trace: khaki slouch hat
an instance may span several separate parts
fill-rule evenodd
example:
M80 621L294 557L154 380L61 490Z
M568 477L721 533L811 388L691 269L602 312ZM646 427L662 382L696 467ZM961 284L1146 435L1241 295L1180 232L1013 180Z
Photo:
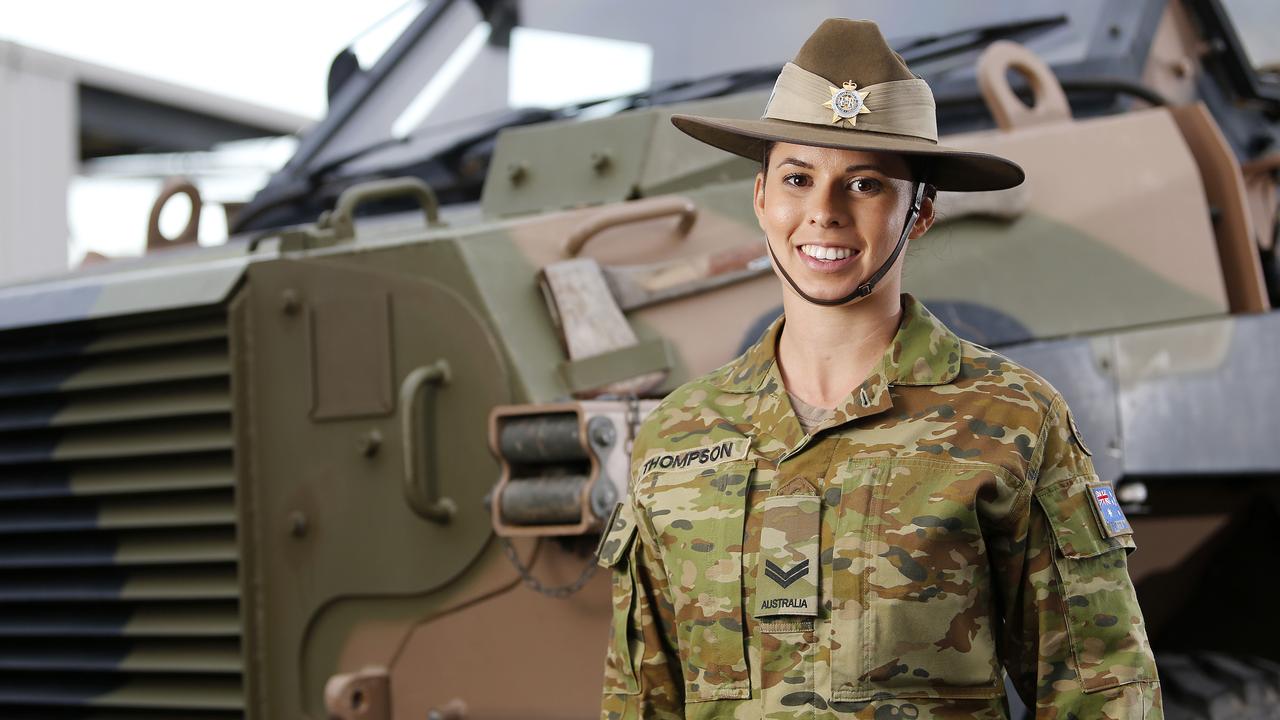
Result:
M896 153L927 166L927 181L942 191L986 191L1010 188L1023 182L1024 172L1015 162L989 154L955 149L938 144L934 98L927 83L913 75L901 57L890 48L875 22L829 18L808 38L792 62L785 64L761 120L742 120L676 114L671 123L695 139L749 159L762 160L766 142L774 141L851 150Z

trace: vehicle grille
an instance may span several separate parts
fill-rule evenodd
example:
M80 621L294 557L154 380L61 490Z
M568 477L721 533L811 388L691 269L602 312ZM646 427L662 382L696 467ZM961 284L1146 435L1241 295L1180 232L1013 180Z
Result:
M229 355L226 317L222 315L183 316L105 327L65 326L0 334L0 718L235 718L244 716Z

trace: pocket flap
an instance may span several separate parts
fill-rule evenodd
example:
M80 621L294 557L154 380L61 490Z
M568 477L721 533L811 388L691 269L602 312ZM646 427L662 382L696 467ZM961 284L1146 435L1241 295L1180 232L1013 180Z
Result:
M1129 553L1136 548L1128 523L1114 498L1114 491L1110 484L1091 475L1078 477L1037 490L1036 497L1047 517L1055 542L1063 556L1071 558L1093 557L1123 546Z
M607 567L613 567L625 557L636 532L636 523L629 504L624 502L619 502L615 506L608 519L596 550L598 566Z

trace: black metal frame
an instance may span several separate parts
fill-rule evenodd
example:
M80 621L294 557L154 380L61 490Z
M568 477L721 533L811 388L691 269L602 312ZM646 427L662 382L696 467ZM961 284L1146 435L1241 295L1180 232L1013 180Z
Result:
M1280 83L1265 83L1249 62L1248 55L1241 39L1236 31L1229 12L1220 0L1186 0L1186 4L1207 34L1213 36L1209 54L1205 59L1206 64L1219 73L1240 97L1276 104L1280 104Z

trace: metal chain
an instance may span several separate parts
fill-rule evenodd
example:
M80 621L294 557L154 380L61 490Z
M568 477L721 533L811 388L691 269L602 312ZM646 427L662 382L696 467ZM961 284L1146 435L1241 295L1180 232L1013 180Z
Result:
M525 585L537 592L553 598L562 598L567 597L582 589L595 573L598 567L594 555L589 556L583 571L577 580L569 584L561 586L548 588L530 573L530 569L521 562L509 538L501 537L504 553L517 571ZM538 542L542 542L541 537Z

